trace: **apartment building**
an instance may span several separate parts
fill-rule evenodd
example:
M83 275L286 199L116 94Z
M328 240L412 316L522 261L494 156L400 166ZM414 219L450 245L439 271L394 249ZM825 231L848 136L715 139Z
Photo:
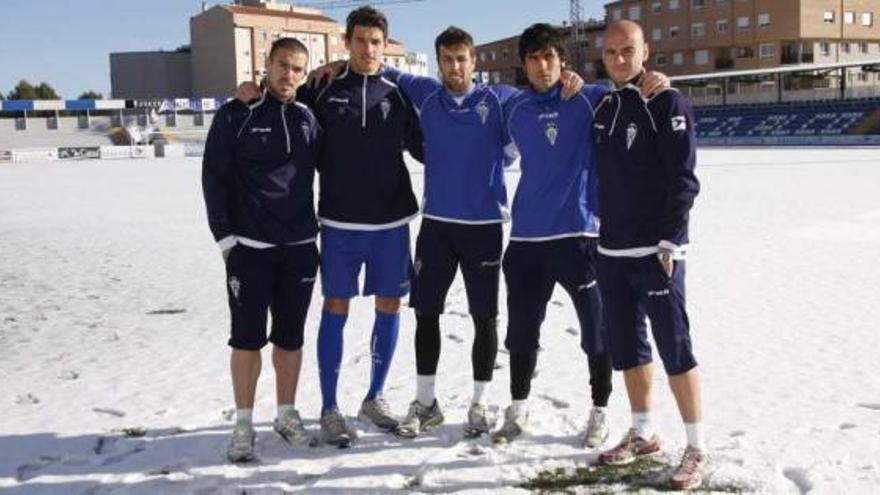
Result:
M311 67L317 67L329 62L348 59L348 52L344 45L344 27L318 10L269 0L238 0L234 3L209 7L204 2L202 10L190 19L190 44L188 49L175 52L144 52L111 54L111 73L112 93L114 98L163 98L171 96L213 97L230 96L241 82L259 80L266 72L265 62L272 43L281 38L289 37L299 39L309 50ZM419 53L408 53L401 41L389 40L384 61L406 72L427 75L427 55ZM188 67L183 76L176 71L176 79L186 78L171 84L167 81L169 71L146 70L150 67L167 67L173 65L179 69L183 52L188 56ZM168 94L168 88L191 88L188 94Z
M624 19L636 20L643 28L652 53L648 66L672 75L706 74L720 71L770 68L793 64L815 64L880 60L880 0L620 0L606 4L606 22ZM509 83L525 83L518 57L505 56L505 51L515 54L518 37L513 37L478 46L478 70L485 80ZM588 79L605 76L601 57L604 23L593 23L582 28L580 62L569 66L576 67ZM877 74L849 68L848 84L880 84ZM571 27L562 26L571 34Z

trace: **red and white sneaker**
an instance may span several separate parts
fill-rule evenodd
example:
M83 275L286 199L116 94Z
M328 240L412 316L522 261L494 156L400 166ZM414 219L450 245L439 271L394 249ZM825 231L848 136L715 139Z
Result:
M601 453L598 458L598 463L602 465L625 465L634 462L637 458L653 454L659 452L661 447L660 441L655 435L648 439L641 437L635 429L630 429L619 443L611 449Z
M697 488L703 483L703 471L708 462L705 454L702 450L692 446L688 446L684 453L680 464L669 481L670 488L677 490L689 490Z

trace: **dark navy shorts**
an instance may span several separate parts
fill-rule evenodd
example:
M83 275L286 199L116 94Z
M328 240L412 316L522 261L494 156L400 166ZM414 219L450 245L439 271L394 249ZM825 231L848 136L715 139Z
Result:
M447 294L459 266L462 272L471 315L479 317L493 317L497 315L503 232L501 223L474 225L440 221L424 218L417 240L415 259L413 266L412 289L410 304L419 315L438 315L443 313Z
M292 246L280 246L263 249L257 249L238 244L231 249L226 263L228 300L231 313L231 335L228 344L235 349L248 350L260 350L268 341L281 348L291 351L300 349L303 345L304 327L319 264L319 255L315 242ZM267 341L266 335L267 311L272 313L272 329Z
M571 237L562 239L536 242L511 241L504 256L503 268L507 286L509 323L505 346L512 353L529 353L538 349L541 325L545 317L547 305L552 295L555 284L559 283L570 295L580 323L581 348L589 355L606 353L606 340L602 323L602 301L597 284L595 267L597 243L596 238L584 237Z
M321 271L322 291L325 298L342 299L349 299L361 293L365 296L371 295L390 298L401 298L409 292L411 263L409 225L394 228L375 231L347 230L323 226L321 232ZM358 280L362 265L367 265L363 292L359 291Z
M685 260L675 260L672 278L667 276L655 255L638 258L599 256L599 277L604 306L604 317L614 369L625 370L652 362L652 351L647 335L646 316L650 321L653 339L668 375L672 376L687 372L697 365L693 355L685 302Z

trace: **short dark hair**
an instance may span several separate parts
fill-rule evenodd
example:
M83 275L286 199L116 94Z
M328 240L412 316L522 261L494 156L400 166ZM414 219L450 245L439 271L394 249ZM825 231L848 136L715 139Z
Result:
M347 39L351 39L355 26L371 27L380 29L383 33L384 38L387 40L388 36L388 21L384 14L375 8L369 6L365 6L356 9L350 12L347 18L345 35Z
M440 46L447 48L462 45L469 47L472 51L474 48L474 41L471 35L462 29L455 26L450 26L437 36L435 43L435 51L439 58Z
M543 23L536 23L526 29L520 37L519 41L518 50L521 61L525 62L527 55L550 48L555 48L557 53L561 59L565 60L565 48L564 37L561 30L549 24Z
M307 47L300 41L294 38L280 38L272 43L268 58L271 60L279 50L288 50L297 53L303 53L308 57L309 53Z

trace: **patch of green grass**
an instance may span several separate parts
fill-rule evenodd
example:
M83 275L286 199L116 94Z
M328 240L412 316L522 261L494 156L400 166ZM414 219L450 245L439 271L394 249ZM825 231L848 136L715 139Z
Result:
M621 491L636 492L646 489L657 491L672 491L666 484L671 466L665 462L655 459L647 458L622 466L591 466L575 468L574 473L564 468L542 472L535 478L525 483L521 487L543 493L568 493L585 492L597 494L616 493ZM714 483L709 478L699 490L706 491L728 493L743 493L751 490L748 486L734 482Z

